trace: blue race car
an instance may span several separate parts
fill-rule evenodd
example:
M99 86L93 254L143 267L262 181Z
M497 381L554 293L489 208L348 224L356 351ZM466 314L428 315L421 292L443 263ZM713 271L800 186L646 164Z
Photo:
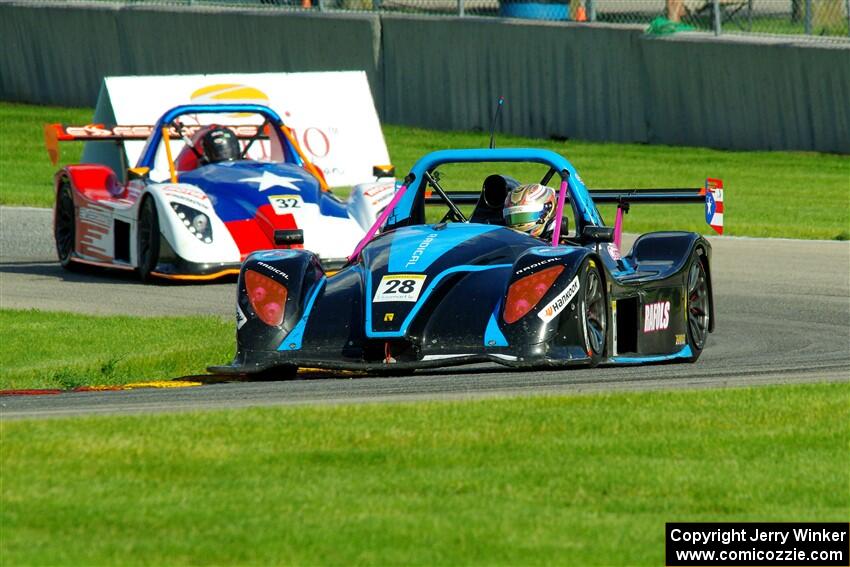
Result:
M473 149L437 151L420 159L341 271L329 277L316 255L300 250L261 251L248 256L240 271L237 302L237 354L231 365L209 368L215 373L246 374L269 371L282 376L298 367L374 371L400 371L484 362L516 367L594 366L598 364L634 364L697 360L715 323L711 275L711 245L703 236L690 232L654 232L640 236L626 255L619 252L623 215L631 203L707 203L709 221L719 225L718 204L722 208L722 182L709 179L704 189L610 190L588 191L570 161L553 152L537 149ZM503 174L488 175L478 193L451 193L442 188L438 168L451 164L496 163L540 163L544 172L540 185L558 180L552 233L541 239L505 226L504 202L518 182ZM616 226L606 227L597 209L596 202L618 204ZM440 218L426 215L426 205L440 205L446 213ZM458 205L474 205L468 218Z

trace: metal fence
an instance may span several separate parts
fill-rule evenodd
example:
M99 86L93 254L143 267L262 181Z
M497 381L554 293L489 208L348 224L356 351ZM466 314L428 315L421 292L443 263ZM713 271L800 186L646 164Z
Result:
M842 41L850 39L850 0L118 0L134 4L230 6L251 6L282 10L343 11L470 16L511 17L544 20L569 20L591 24L597 22L646 25L649 32L662 34L685 30L709 31L719 35L731 33L746 34L797 35Z

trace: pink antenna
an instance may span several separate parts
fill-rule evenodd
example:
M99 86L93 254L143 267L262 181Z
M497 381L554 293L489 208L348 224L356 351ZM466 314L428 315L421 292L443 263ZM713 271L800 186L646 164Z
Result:
M552 239L552 246L558 246L559 242L562 222L564 205L566 195L568 188L567 179L562 179L558 199L555 216L555 224Z
M621 241L623 224L624 216L624 210L621 204L617 209L615 224L614 235L613 241L618 250L621 248Z
M358 258L362 250L371 240L389 216L408 188L408 184L404 184L399 189L389 204L380 214L378 218L364 237L355 248L353 253L349 256L348 261L353 262Z

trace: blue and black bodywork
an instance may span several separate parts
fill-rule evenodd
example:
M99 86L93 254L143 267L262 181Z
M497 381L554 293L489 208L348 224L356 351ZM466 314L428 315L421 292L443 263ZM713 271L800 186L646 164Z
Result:
M697 360L714 325L709 241L692 232L654 232L639 237L628 254L621 255L614 242L620 229L604 225L595 202L618 203L621 208L637 202L703 202L700 190L589 191L569 161L556 153L537 149L442 150L425 156L415 165L374 228L364 239L341 271L328 276L315 256L301 250L279 250L253 253L243 264L238 286L237 313L237 353L232 365L209 369L218 373L282 372L300 367L374 371L400 371L489 361L512 367L553 367ZM503 226L501 211L508 190L518 182L501 174L488 176L480 193L445 193L433 172L444 163L533 162L549 166L543 184L555 178L561 181L558 229L549 242ZM278 325L271 324L260 315L274 286L285 287L283 314ZM442 202L448 210L440 222L426 223L425 205ZM459 210L459 204L475 205L469 219Z

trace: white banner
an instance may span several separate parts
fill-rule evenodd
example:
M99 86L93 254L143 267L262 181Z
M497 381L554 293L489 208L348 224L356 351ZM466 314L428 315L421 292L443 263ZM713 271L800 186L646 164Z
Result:
M322 169L330 186L348 186L373 179L372 166L391 163L365 72L359 71L340 72L232 74L163 76L106 77L98 99L94 122L108 124L152 124L167 110L178 105L196 103L253 103L267 105L278 113L286 125L293 129L302 148L310 160ZM118 166L114 145L102 142L87 144L84 156L86 162L104 162L113 167ZM128 165L135 165L141 153L144 142L125 142ZM235 116L228 118L228 124L235 124L246 119ZM175 151L182 147L182 142L172 142Z

